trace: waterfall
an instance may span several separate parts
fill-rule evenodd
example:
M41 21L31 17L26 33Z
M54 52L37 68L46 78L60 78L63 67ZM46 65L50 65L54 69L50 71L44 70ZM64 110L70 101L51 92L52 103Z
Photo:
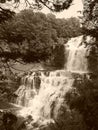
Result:
M40 71L36 71L30 70L32 71L28 74L24 75L21 79L21 85L17 91L15 93L17 96L17 98L15 103L21 106L23 106L23 109L19 111L18 112L17 114L22 116L25 117L29 115L31 115L33 119L33 121L31 127L31 128L35 127L34 124L36 121L38 127L43 125L48 127L51 123L53 124L57 122L65 124L65 120L71 119L71 112L67 104L66 103L66 93L71 90L74 83L75 83L75 79L74 76L78 77L77 79L79 80L79 75L83 75L85 80L85 72L86 74L88 72L87 55L87 50L86 46L82 41L83 36L81 36L77 38L73 38L65 45L68 57L67 59L67 63L65 63L65 70L45 71L47 70ZM88 77L90 76L86 77L86 78L90 78Z
M15 103L18 105L26 107L28 107L28 105L29 101L33 99L36 94L37 96L37 91L38 91L36 87L34 86L36 86L35 82L35 78L37 77L35 77L37 73L33 72L29 74L22 77L21 81L21 85L17 91L14 93L18 96ZM38 87L40 86L39 84ZM40 76L39 77L40 79Z
M67 49L68 53L68 57L66 66L68 66L66 68L68 71L80 73L81 71L81 73L86 72L88 72L88 64L87 57L87 53L86 49L87 51L86 45L83 43L82 38L83 40L83 36L81 36L77 38L72 38L72 39L68 41L66 49Z

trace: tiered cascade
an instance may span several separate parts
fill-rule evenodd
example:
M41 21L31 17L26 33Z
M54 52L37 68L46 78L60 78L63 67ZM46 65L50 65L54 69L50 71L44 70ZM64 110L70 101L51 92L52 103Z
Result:
M61 126L65 128L68 124L68 120L70 120L70 124L75 117L72 117L72 113L66 102L66 94L72 89L76 82L76 80L79 81L80 85L82 80L90 80L90 75L87 73L93 73L89 71L88 57L90 54L88 43L92 43L92 39L90 36L86 37L85 42L83 40L83 36L79 36L81 37L74 38L69 41L66 45L66 49L68 58L67 59L67 63L65 63L65 70L45 71L47 70L39 71L34 71L28 72L28 74L22 77L21 85L17 91L14 93L18 96L16 100L16 104L20 105L25 107L20 111L17 114L25 117L29 115L31 115L33 119L33 120L30 125L30 128L35 128L39 130L41 129L41 127L45 127L45 129L54 130L59 130Z

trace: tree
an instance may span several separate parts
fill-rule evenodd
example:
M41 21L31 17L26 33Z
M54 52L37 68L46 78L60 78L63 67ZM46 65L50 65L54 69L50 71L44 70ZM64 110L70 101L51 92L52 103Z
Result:
M52 1L48 0L34 0L32 3L32 4L27 0L25 1L26 5L27 5L27 4L34 9L38 8L36 9L42 9L42 7L43 5L50 9L51 11L55 11L58 12L65 9L68 9L71 4L73 0L62 0L64 1L58 0L50 0ZM17 5L16 6L21 2L20 0L16 0L14 1ZM0 3L5 3L8 1L6 0L0 0ZM10 1L12 0L7 0Z
M3 9L1 6L0 9L0 23L1 23L9 19L12 19L15 14L15 12L11 11L8 9Z
M90 1L92 0L84 0L83 3L84 7L83 14L83 29L85 32L83 33L88 34L95 36L96 37L97 37L98 31L98 22L97 9L98 1L96 0ZM29 5L30 7L31 5L33 9L38 8L36 9L41 9L43 5L50 9L51 10L57 12L59 12L65 9L68 9L71 5L73 1L74 0L62 0L64 1L58 0L54 0L56 1L52 0L53 1L48 0L34 0L32 4L28 3L30 2L26 0L25 3ZM15 0L16 5L17 5L21 2L19 0ZM6 3L6 0L1 0L0 3L4 3L2 4ZM2 7L0 11L2 12L2 9L4 12L5 10L5 9L3 10L3 8ZM5 15L1 13L1 16L3 16ZM66 30L63 30L63 34L65 33L64 31ZM16 38L16 40L18 36L19 38L19 34ZM68 35L67 33L66 35Z
M33 13L33 11L31 10L25 10L15 16L13 19L13 20L6 21L4 24L1 24L0 29L1 27L0 32L1 36L0 37L1 41L4 42L8 45L8 49L9 51L5 52L8 54L5 56L9 55L9 57L6 57L6 61L10 59L14 59L21 58L25 61L25 60L28 62L42 60L42 59L44 60L49 56L51 52L50 53L51 46L58 40L56 40L57 38L55 30L52 29L51 24L48 23L47 18L43 13ZM4 52L5 51L1 52L2 57L4 57Z
M98 8L97 10L98 6L98 1L96 0L90 1L92 0L86 0L88 1L84 0L83 5L84 5L83 16L83 22L82 20L83 24L83 28L85 32L86 30L86 33L91 35L95 37L97 37L98 33Z
M64 45L68 39L68 38L80 35L81 33L81 31L79 21L77 18L65 19L56 19L56 17L51 17L51 15L47 15L47 17L45 14L37 12L35 14L32 10L28 9L30 10L24 10L19 13L15 15L14 15L13 19L8 19L10 20L6 21L0 25L0 37L2 45L1 46L2 52L1 50L0 57L4 58L5 63L10 61L12 59L16 61L20 58L22 60L26 62L32 62L37 61L37 62L41 60L41 61L49 59L50 57L54 57L54 61L53 59L55 65L59 62L60 63L59 67L62 66L60 62L60 58L61 56L62 61L64 61L62 58L64 58L65 57L61 55L66 55L60 53L61 49L60 48L62 48L62 52L64 53ZM5 51L5 47L2 47L5 42L6 49ZM55 55L59 55L59 59L59 61L57 61L58 58L55 58L58 57L58 56ZM54 46L58 46L55 48L58 48L53 50ZM61 46L60 44L62 43L62 47L59 46ZM56 51L54 54L54 50ZM60 52L59 53L59 54L56 53Z
M98 82L96 84L96 77L97 79L96 75L92 74L89 74L90 78L91 79L88 79L86 74L82 75L82 76L77 74L72 90L69 91L66 96L67 103L68 103L71 109L71 110L75 110L79 112L83 117L83 119L85 122L87 126L87 130L97 130L98 128L98 100L97 101L98 97L98 86L97 88ZM78 77L78 81L77 79Z
M65 9L69 9L68 8L71 4L73 0L69 0L65 1L67 0L62 1L56 0L55 1L53 0L52 1L48 0L34 0L32 3L32 4L27 0L23 1L25 2L26 6L28 6L32 8L33 9L42 9L42 7L43 5L50 9L52 11L58 12ZM4 9L2 6L2 4L6 4L4 3L9 2L13 0L0 0L1 5L0 6L0 14L1 18L0 21L1 19L0 23L1 21L5 21L7 18L11 17L12 13L13 12L8 9ZM20 2L20 0L14 0L15 4L16 2L15 8L19 6Z
M96 0L90 1L92 0L84 0L83 3L84 7L83 16L84 16L83 20L84 28L85 28L89 30L94 30L96 28L97 31L97 25L98 27L97 22L98 22L97 17L97 5L98 1ZM37 7L37 8L41 9L43 4L45 6L48 8L53 11L59 11L57 12L64 10L64 9L68 9L71 5L73 1L74 0L62 0L64 1L58 0L54 0L56 1L52 0L53 1L48 0L34 0L33 4L30 4L28 0L24 1L31 6L32 6L33 9ZM17 4L20 3L20 0L15 0L16 5ZM0 3L6 3L6 0L1 0ZM91 28L93 29L90 29Z
M97 79L98 78L94 77L95 78L88 81L87 78L85 82L85 75L84 78L82 82L76 82L74 87L76 88L71 91L73 92L69 92L67 96L68 100L68 104L70 105L71 109L74 109L80 112L83 116L86 124L87 124L88 128L88 130L97 130L98 128L98 93L98 82L96 85L95 79ZM97 35L98 37L98 0L83 0L83 4L84 8L83 13L83 19L82 23L85 36L90 35L95 38L97 42L96 41L96 45L98 41ZM43 5L50 9L50 10L58 12L69 8L73 0L62 0L64 1L58 0L51 0L53 1L45 0L35 0L35 3L33 4L34 5L28 4L34 8L37 7L40 9L42 6ZM5 3L7 1L3 0L1 2L1 3ZM16 0L16 3L19 3L19 0ZM29 2L26 0L26 4L27 3ZM75 92L76 89L76 94ZM54 27L56 27L55 25ZM41 40L43 40L42 38ZM97 44L96 46L98 46ZM78 94L77 92L78 90Z
M54 1L44 0L35 0L33 4L31 5L27 0L25 2L29 4L31 6L33 7L32 8L38 7L40 9L42 6L43 5L52 10L53 11L58 11L58 12L65 9L69 9L68 8L71 4L73 0L69 0L65 1L67 0L62 1L56 0L57 1L52 0ZM12 28L12 33L11 34L7 34L7 41L10 42L11 46L10 45L10 50L14 51L12 53L6 52L8 54L4 54L4 57L8 55L10 56L8 57L13 57L13 53L15 58L16 57L17 57L16 51L17 53L18 51L18 56L21 55L18 49L20 46L16 43L16 47L15 50L12 46L13 40L14 42L18 42L20 44L24 38L26 37L24 36L28 34L26 33L23 35L21 35L19 31L18 32L16 27L14 32L14 29L13 31L11 24L9 26L11 27L9 27L8 31L5 31L9 33L9 32L9 28L11 31ZM45 38L39 39L43 42L45 42L50 39L48 38L51 37L51 36L48 35L51 35L47 32L45 32L43 36L43 34L39 34L43 37ZM28 39L27 39L26 39L29 43L29 44L32 49L30 42L31 42L29 39L30 37L32 37L32 40L33 38L32 43L33 42L37 41L35 40L36 38L33 33L32 36L31 35L29 30L28 35ZM49 43L53 42L55 40L56 43L57 41L56 36L55 29L51 29L53 30L50 32L55 32L52 35L52 38L54 40ZM59 37L61 36L65 37L63 36L65 33L65 31L60 32L64 34L60 34L60 33L58 30L59 34L58 32ZM5 3L8 1L4 0L1 0L0 3ZM5 12L3 11L9 12L5 10L7 9L5 9L1 8L1 13L2 11ZM17 4L21 1L17 0L14 2ZM23 32L24 32L26 31L19 29ZM32 55L30 50L29 54ZM4 14L1 14L1 16L4 16ZM17 34L13 33L15 32L16 30ZM5 28L4 26L5 30L7 30L6 28ZM70 34L66 34L66 36L68 35ZM32 14L33 16L33 11ZM29 22L28 20L27 22ZM62 30L64 30L63 28ZM5 22L5 19L4 20Z

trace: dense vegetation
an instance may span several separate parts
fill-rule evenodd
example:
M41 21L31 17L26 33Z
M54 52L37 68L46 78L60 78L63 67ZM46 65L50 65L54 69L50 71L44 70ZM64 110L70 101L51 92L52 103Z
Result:
M71 109L71 110L76 111L78 111L81 116L82 114L83 118L83 119L86 125L86 130L97 130L98 128L98 100L98 76L94 74L85 74L81 76L82 75L77 74L76 76L75 74L75 80L72 90L69 91L66 96L67 102ZM87 77L90 76L90 79Z
M0 23L0 58L1 64L0 62L1 69L2 71L2 68L9 71L8 73L9 73L8 77L4 75L1 72L1 77L3 76L4 77L5 76L6 78L2 80L2 77L1 80L0 90L1 92L1 98L4 98L6 101L10 94L11 97L13 93L17 87L19 83L17 85L15 80L14 82L11 76L10 78L12 68L13 66L13 61L17 63L21 63L26 62L24 63L36 62L45 61L44 65L52 66L58 68L62 68L65 62L65 52L64 45L68 40L69 38L77 36L81 34L81 30L79 21L77 18L63 19L58 19L52 14L45 15L45 14L38 12L35 13L31 10L24 10L17 14L12 13L11 17L8 18L4 17L3 22ZM13 83L9 83L9 81L13 81ZM9 16L11 13L10 11Z
M98 94L98 87L97 89L98 83L95 82L95 77L89 81L88 81L86 77L85 76L82 81L75 81L78 83L76 83L77 85L73 88L72 92L69 92L68 97L68 104L69 104L71 109L74 110L75 110L82 114L82 115L87 126L87 130L97 130L98 128ZM83 28L85 35L91 35L98 39L97 37L98 35L98 0L84 0L83 2L84 6L83 17ZM58 2L58 0L57 0L55 4L55 2L53 2L52 7L54 8L52 8L49 6L48 6L49 0L38 0L36 1L39 8L41 6L38 4L42 3L43 4L49 8L54 11L60 11L64 9L67 9L70 5L72 1L73 0L66 0L62 2ZM5 2L5 0L1 0L3 1L4 4ZM19 0L16 0L16 2L19 2ZM86 78L86 81L84 81L85 79ZM75 127L71 128L74 129L74 128Z
M77 18L63 19L56 19L54 15L50 14L46 15L42 13L37 12L35 13L31 10L24 10L17 14L11 19L0 24L0 38L1 46L0 57L3 58L4 58L5 62L9 61L11 59L15 60L20 58L24 61L27 62L44 61L48 59L52 56L53 58L53 53L56 47L61 48L58 46L63 46L69 38L77 36L81 34L81 30L80 26L79 21Z

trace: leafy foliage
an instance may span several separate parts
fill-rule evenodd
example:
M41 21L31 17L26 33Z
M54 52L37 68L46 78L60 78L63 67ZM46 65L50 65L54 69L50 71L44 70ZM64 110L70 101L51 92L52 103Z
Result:
M67 102L72 110L74 110L78 111L81 115L82 113L83 119L85 122L87 126L87 130L97 130L98 128L98 100L97 101L98 97L98 89L97 85L98 85L97 79L98 77L96 75L92 74L86 75L85 74L82 76L78 76L80 75L76 76L76 77L72 90L68 92L66 96ZM87 78L90 77L90 79Z
M10 76L8 76L4 74L1 72L0 75L0 101L7 102L11 101L13 99L14 95L15 94L13 94L15 90L19 87L20 83L20 78L18 77L12 77L12 75ZM0 107L2 110L3 105L1 103Z
M83 2L82 0L84 8L83 13L83 28L85 29L83 29L85 33L89 34L93 34L92 35L97 37L98 31L98 14L97 16L98 12L98 0L94 0L92 1L88 0L84 0ZM57 12L59 12L65 9L68 9L71 5L73 1L73 0L50 0L52 1L48 0L34 0L32 3L32 4L27 0L25 0L26 5L28 5L34 9L42 9L43 5L45 6L51 10ZM18 4L19 6L20 0L14 0L16 4L16 8L17 6ZM7 0L1 0L0 1L0 3L6 3ZM8 0L9 1L11 0Z
M84 15L83 20L83 28L86 34L89 34L95 36L93 37L97 37L98 33L98 0L88 1L90 0L86 0L82 3L84 4L83 17Z
M14 12L9 10L10 9L4 9L0 7L0 23L1 23L7 20L12 18L15 14Z
M72 5L70 4L74 1L72 0L61 0L63 1L59 0L54 0L56 1L52 0L51 1L49 0L33 0L33 2L31 3L27 0L23 1L25 2L26 6L28 5L34 9L42 9L42 5L43 5L50 9L50 10L58 12L62 10L67 9ZM18 4L20 4L21 0L14 0L14 1L16 4L16 7L20 5L17 5ZM6 3L8 1L13 1L11 0L0 0L0 3Z
M79 22L80 21L75 18L67 19L68 20L62 19L57 19L51 15L52 14L46 16L45 14L37 12L38 13L35 13L31 10L25 10L23 11L22 11L13 18L13 20L9 20L4 23L1 24L0 29L0 35L1 43L4 44L4 42L7 49L4 51L5 46L1 52L0 56L6 58L6 62L7 61L10 59L14 59L20 58L24 60L22 61L28 62L32 62L36 61L45 60L53 55L53 47L58 45L62 41L64 45L68 39L68 38L80 35L81 33Z

